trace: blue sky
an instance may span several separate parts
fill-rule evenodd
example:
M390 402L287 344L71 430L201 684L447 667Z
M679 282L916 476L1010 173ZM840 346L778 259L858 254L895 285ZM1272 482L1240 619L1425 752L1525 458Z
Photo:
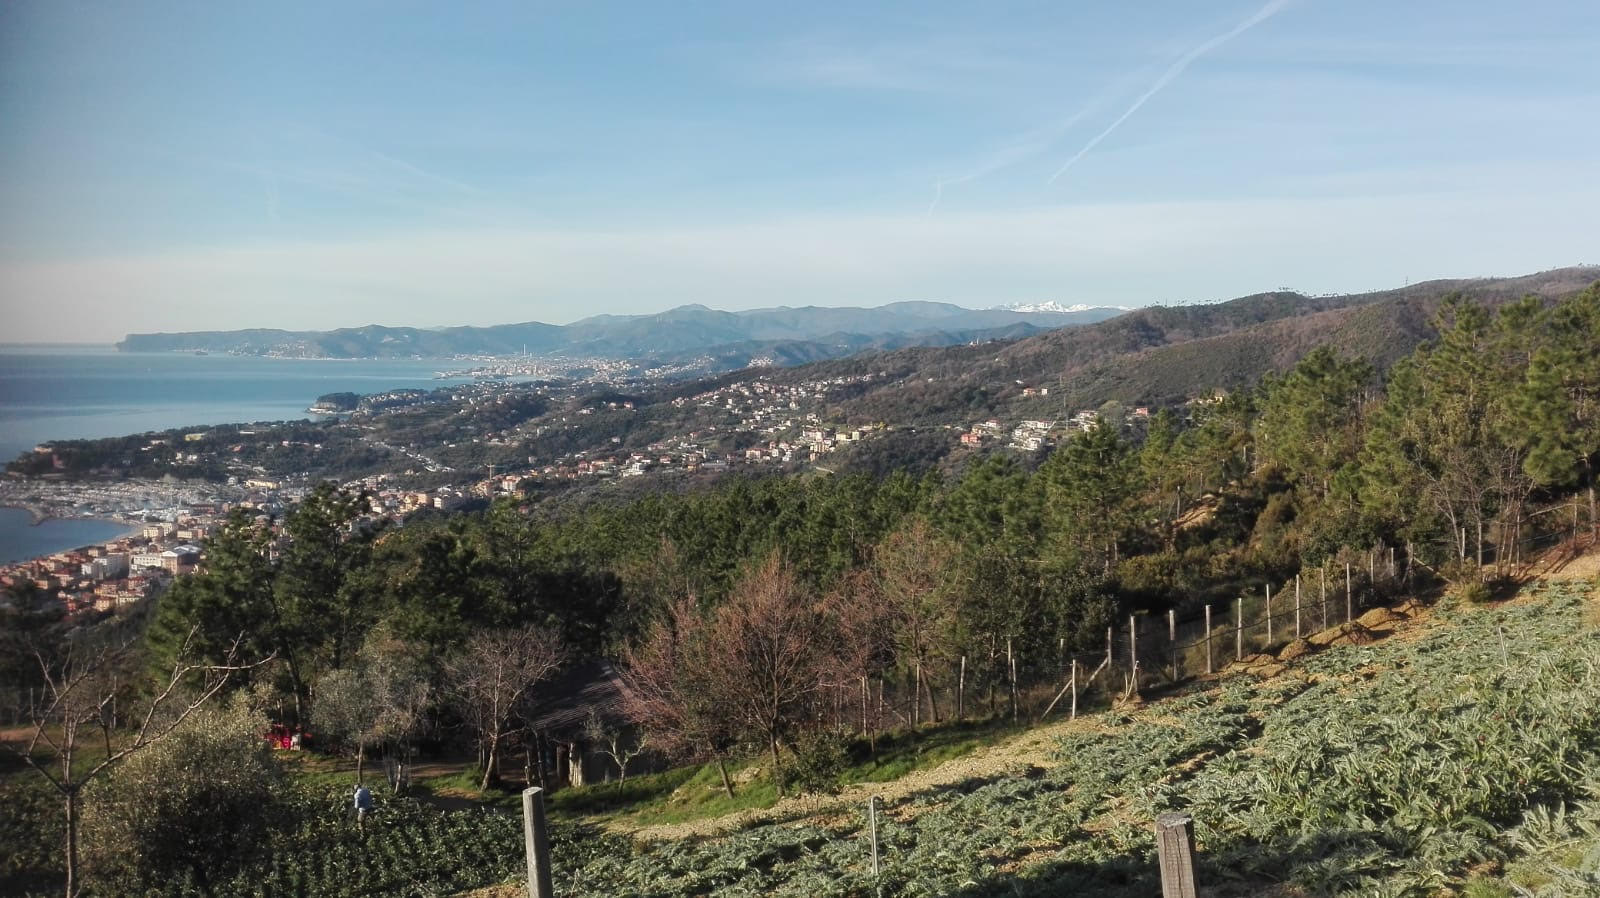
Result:
M1600 194L1600 8L1590 0L1531 2L1316 0L1058 3L276 3L11 1L0 6L0 288L6 339L112 341L128 331L568 321L600 312L649 312L692 301L723 308L937 299L972 306L1025 301L1127 305L1214 300L1284 285L1312 293L1372 289L1430 277L1512 274L1600 259L1593 218Z

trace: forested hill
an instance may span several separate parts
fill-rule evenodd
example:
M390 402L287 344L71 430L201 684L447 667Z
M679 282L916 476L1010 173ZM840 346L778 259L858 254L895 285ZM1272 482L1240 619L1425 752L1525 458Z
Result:
M851 415L902 421L909 412L917 423L950 423L960 417L1036 409L1041 417L1113 401L1154 406L1172 404L1216 390L1255 384L1265 374L1286 371L1315 346L1327 344L1346 356L1361 356L1381 371L1435 335L1434 318L1441 303L1452 293L1493 308L1528 293L1554 299L1574 294L1600 279L1600 267L1571 267L1511 278L1428 281L1393 290L1339 296L1308 296L1285 292L1262 293L1215 304L1146 307L1094 325L1047 333L1006 344L912 349L812 365L782 375L804 380L882 370L888 374L841 407ZM1048 387L1049 397L1023 398L1027 387Z

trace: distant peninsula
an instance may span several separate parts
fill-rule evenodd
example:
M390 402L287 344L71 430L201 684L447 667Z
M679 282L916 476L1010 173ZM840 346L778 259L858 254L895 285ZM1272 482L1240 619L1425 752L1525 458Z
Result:
M947 345L975 340L1022 336L1065 326L1095 323L1125 312L1121 308L1040 306L1021 308L969 309L947 303L901 302L872 308L780 307L730 313L692 304L657 314L632 316L598 315L565 326L533 322L482 327L413 328L375 325L326 331L293 331L273 329L172 333L129 334L116 345L119 350L134 352L211 352L299 358L441 358L465 356L512 356L629 359L652 355L703 352L742 345L758 356L764 350L821 359L866 349L916 345Z

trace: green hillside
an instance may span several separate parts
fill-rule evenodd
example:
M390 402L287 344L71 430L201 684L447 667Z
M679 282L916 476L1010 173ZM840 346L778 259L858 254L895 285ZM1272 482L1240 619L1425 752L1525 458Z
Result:
M1600 804L1590 800L1600 783L1600 654L1592 586L1570 582L1533 585L1501 606L1456 605L1436 610L1380 642L1337 647L1300 660L1276 677L1228 674L1132 711L1102 712L1061 728L1050 760L887 800L882 823L883 872L871 877L864 814L834 810L699 840L640 843L558 823L554 851L557 893L566 896L903 896L1062 895L1147 896L1160 891L1150 822L1163 810L1184 809L1196 817L1200 881L1216 895L1445 895L1577 895L1600 890ZM309 798L296 808L306 819L276 835L263 858L214 888L217 894L286 896L436 894L516 877L523 851L515 818L477 811L439 813L397 798L368 838L341 824L341 803ZM175 882L157 895L197 895L194 883Z

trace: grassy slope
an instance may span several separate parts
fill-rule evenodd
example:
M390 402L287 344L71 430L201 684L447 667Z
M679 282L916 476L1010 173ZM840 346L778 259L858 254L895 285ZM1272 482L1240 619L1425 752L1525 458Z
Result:
M1475 895L1518 894L1497 889L1543 885L1551 895L1598 889L1593 844L1600 808L1559 809L1592 790L1600 746L1600 651L1593 614L1572 584L1535 589L1505 607L1463 608L1441 613L1437 625L1388 642L1335 649L1265 683L1239 676L1132 714L1106 714L1085 720L1063 739L1055 762L907 795L888 803L882 895L1086 894L1145 895L1158 891L1148 822L1163 809L1185 807L1198 817L1203 880L1222 893L1429 895L1470 885ZM570 894L870 895L861 820L833 815L701 841L664 843L625 853L607 852L558 869Z

